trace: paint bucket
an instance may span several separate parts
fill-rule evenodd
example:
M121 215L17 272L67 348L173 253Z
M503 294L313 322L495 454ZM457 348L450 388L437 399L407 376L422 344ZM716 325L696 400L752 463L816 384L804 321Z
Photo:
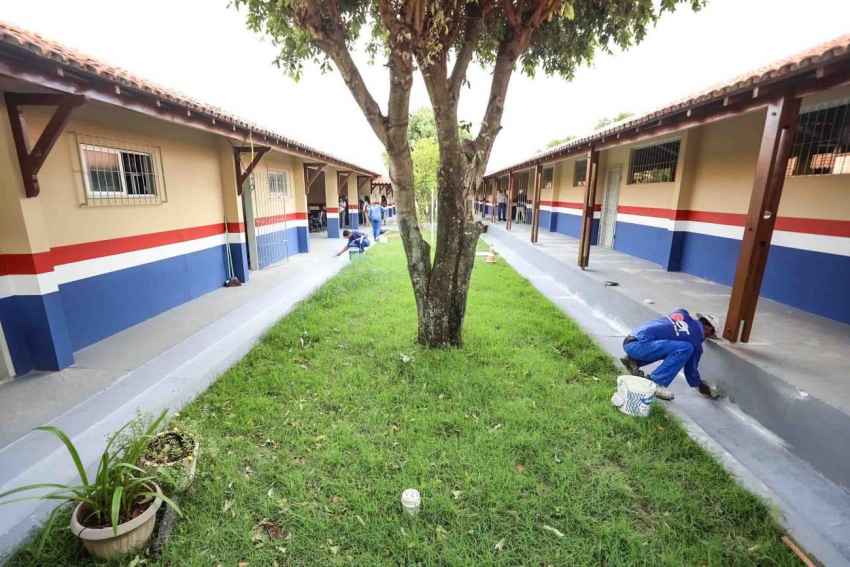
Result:
M360 249L355 247L352 247L348 250L349 254L349 258L350 260L354 260L360 257L361 253Z
M421 497L419 491L411 488L405 490L402 494L401 501L404 512L410 516L417 516L420 509L421 503Z
M624 375L617 378L617 390L613 395L611 399L612 404L619 409L623 414L645 417L649 415L656 396L657 387L655 383L648 379L632 376Z

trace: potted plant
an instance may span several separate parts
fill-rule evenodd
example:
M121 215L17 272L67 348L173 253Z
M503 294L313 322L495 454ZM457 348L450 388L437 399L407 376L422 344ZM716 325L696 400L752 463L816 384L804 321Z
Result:
M150 441L140 462L140 467L153 472L164 485L178 491L185 490L190 484L195 474L199 449L199 443L195 436L189 433L181 431L176 427L172 430L161 432Z
M164 501L182 516L181 512L174 502L164 496L152 477L136 465L168 411L163 410L159 417L146 427L140 427L138 418L133 419L108 438L106 446L100 458L96 474L90 479L86 472L76 447L65 433L54 427L40 427L35 429L55 434L66 447L80 476L81 484L74 486L58 484L38 484L25 486L0 494L0 504L32 499L55 500L77 504L72 514L70 523L71 531L82 540L87 550L96 557L110 559L133 551L141 547L149 540L155 524L157 512ZM39 547L40 551L62 506L53 510L45 524ZM27 491L51 489L51 491L34 496L5 500L9 496Z

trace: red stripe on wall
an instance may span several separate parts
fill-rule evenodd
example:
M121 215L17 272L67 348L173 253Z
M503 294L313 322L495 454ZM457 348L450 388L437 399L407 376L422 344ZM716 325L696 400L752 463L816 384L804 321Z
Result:
M213 236L224 233L224 222L211 225L181 229L114 239L91 242L54 248L51 249L55 265L65 264L152 248Z
M619 206L617 211L621 213L683 221L690 221L743 227L746 223L747 214L684 210L674 210L644 207L626 206ZM840 237L850 237L850 221L803 218L793 217L778 217L774 229L782 231Z
M245 224L242 222L227 222L227 228L228 232L232 234L244 232L245 228Z
M10 254L0 255L0 276L9 275L30 275L51 272L54 268L53 258L51 252L43 252L32 254Z
M307 213L303 212L296 212L294 213L289 213L285 215L276 215L265 217L255 218L255 226L265 226L273 224L278 224L286 221L299 220L307 220Z

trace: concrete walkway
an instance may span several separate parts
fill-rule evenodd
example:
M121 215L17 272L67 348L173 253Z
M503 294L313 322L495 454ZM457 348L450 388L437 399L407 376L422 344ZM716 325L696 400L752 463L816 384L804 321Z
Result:
M815 470L787 440L769 430L729 400L709 401L690 389L681 376L671 385L677 399L667 406L683 423L691 435L711 451L741 483L755 493L773 502L781 513L780 522L806 551L826 565L850 566L850 493ZM656 274L651 264L630 267L615 273L611 267L619 261L623 267L631 265L629 257L615 252L592 249L591 264L599 270L591 275L574 267L578 244L564 236L540 233L539 245L531 245L524 226L507 233L501 226L491 226L484 238L495 246L500 256L595 338L599 344L617 360L622 354L622 339L636 322L656 316L654 309L665 310L680 306L681 297L671 295L662 274L674 280L684 274L669 274L658 268ZM707 352L703 360L709 375L719 365L743 381L748 377L736 375L741 369L718 356L719 346L707 344ZM648 270L644 274L659 281L638 291L631 290L628 277L641 273L632 269ZM613 279L621 284L614 288L603 286L599 280ZM846 444L836 444L833 450L846 452ZM658 302L649 306L642 302L646 297Z
M249 284L236 288L223 288L178 307L75 353L76 364L62 372L30 374L0 386L0 493L28 483L74 483L78 481L72 461L59 441L51 434L30 431L33 427L50 424L64 430L74 441L87 468L94 469L106 437L132 418L136 409L157 414L165 407L174 412L207 388L213 380L248 352L260 337L272 325L348 263L347 256L336 258L332 255L344 246L343 239L330 239L325 235L310 235L310 253L294 256L289 262L260 272L251 272ZM0 519L0 557L53 509L51 503L25 502L4 506Z

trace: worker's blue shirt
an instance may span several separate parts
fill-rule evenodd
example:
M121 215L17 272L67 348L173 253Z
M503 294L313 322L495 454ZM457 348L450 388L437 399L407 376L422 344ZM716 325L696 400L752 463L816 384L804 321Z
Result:
M364 233L357 231L351 231L348 238L348 245L351 246L357 243L358 240L366 236Z
M693 319L685 309L678 309L668 315L649 322L633 330L631 334L639 340L644 341L666 340L688 342L693 346L693 354L691 358L685 365L683 370L687 379L696 381L700 381L698 366L703 350L702 344L705 338L703 325L699 320Z

